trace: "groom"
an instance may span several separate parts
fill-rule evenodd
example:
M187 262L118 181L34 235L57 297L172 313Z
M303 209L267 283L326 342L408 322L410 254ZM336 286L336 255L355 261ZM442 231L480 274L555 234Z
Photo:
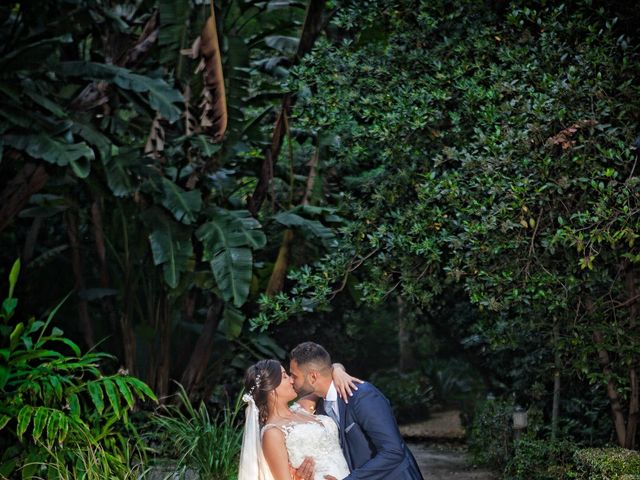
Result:
M404 442L400 434L388 400L377 388L366 382L360 385L347 404L338 396L332 380L332 366L330 356L321 345L311 342L305 342L295 347L290 354L290 371L296 391L300 397L313 393L320 397L317 407L317 413L325 414L334 419L338 425L341 446L351 473L345 480L365 479L370 480L423 480L415 459Z

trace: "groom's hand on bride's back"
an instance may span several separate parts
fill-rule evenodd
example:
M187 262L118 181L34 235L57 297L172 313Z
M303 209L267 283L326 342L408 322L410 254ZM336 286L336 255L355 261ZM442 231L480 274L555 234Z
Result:
M297 469L290 467L291 469L292 478L295 480L309 480L313 479L315 471L315 461L310 457L306 457Z

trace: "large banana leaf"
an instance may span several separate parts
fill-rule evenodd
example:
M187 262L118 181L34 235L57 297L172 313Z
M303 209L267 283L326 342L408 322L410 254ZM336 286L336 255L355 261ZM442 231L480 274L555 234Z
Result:
M266 238L258 222L250 216L249 212L231 212L221 209L216 209L211 212L210 221L202 225L196 232L197 238L204 243L203 259L209 261L220 292L225 301L232 301L236 307L240 307L247 299L251 283L253 263L252 249L262 248L266 242Z
M289 228L297 228L307 237L312 239L315 238L320 239L325 248L330 249L337 246L337 240L332 230L326 227L318 221L305 218L292 212L281 212L274 216L274 218L277 222Z
M188 269L189 263L193 256L193 247L191 241L191 231L173 220L155 208L144 214L144 220L151 228L149 239L155 266L163 265L164 280L172 288L177 288L181 273Z
M174 63L177 59L178 65L177 69L181 69L182 58L179 52L183 46L187 35L191 5L190 0L159 0L158 6L160 17L160 29L158 43L161 48L160 53L160 59L162 63ZM177 78L182 78L182 72L177 72Z
M90 163L95 157L93 150L85 142L75 143L64 143L47 134L29 134L25 135L13 134L6 134L0 139L0 143L10 146L18 150L24 151L34 158L41 159L60 166L65 166L69 165L77 176L83 178L88 176L90 169Z
M161 183L162 196L161 201L162 205L172 212L175 218L179 221L188 225L195 222L197 213L199 212L202 206L202 200L200 191L196 190L190 191L186 191L181 188L175 183L162 176Z
M104 163L104 167L107 179L108 186L116 197L124 197L130 195L136 191L137 187L134 183L134 177L131 173L130 170L135 168L139 163L139 152L132 149L130 150L120 151L119 154L111 157Z
M135 92L148 93L150 106L164 118L171 122L177 121L181 114L181 110L175 105L184 101L181 93L172 87L163 79L133 73L128 69L112 65L77 61L63 62L56 66L56 72L64 76L77 76L94 80L100 80L112 83L125 90L130 90Z
M228 304L224 307L224 312L222 320L219 325L218 331L223 332L229 340L239 337L242 331L242 328L246 318L244 314L238 309Z

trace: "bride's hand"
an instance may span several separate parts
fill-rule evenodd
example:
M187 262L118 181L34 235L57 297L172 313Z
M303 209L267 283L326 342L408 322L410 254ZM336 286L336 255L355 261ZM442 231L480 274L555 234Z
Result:
M337 478L330 475L325 475L324 478L326 480L337 480Z
M333 363L333 369L332 376L334 384L338 393L345 402L348 403L348 398L353 395L352 391L358 390L357 383L364 383L364 381L358 378L349 375L343 365L339 363Z

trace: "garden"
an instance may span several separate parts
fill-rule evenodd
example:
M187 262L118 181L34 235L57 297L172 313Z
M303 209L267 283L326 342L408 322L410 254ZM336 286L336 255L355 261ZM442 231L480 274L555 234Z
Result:
M398 423L414 445L441 446L463 452L467 471L486 469L495 478L526 480L639 478L640 356L640 9L630 0L30 0L0 4L0 463L0 479L237 479L244 424L243 381L246 369L260 359L277 359L287 366L291 349L307 339L322 344L349 373L375 384L388 398ZM453 442L422 432L418 427L451 410L457 412L463 434Z

